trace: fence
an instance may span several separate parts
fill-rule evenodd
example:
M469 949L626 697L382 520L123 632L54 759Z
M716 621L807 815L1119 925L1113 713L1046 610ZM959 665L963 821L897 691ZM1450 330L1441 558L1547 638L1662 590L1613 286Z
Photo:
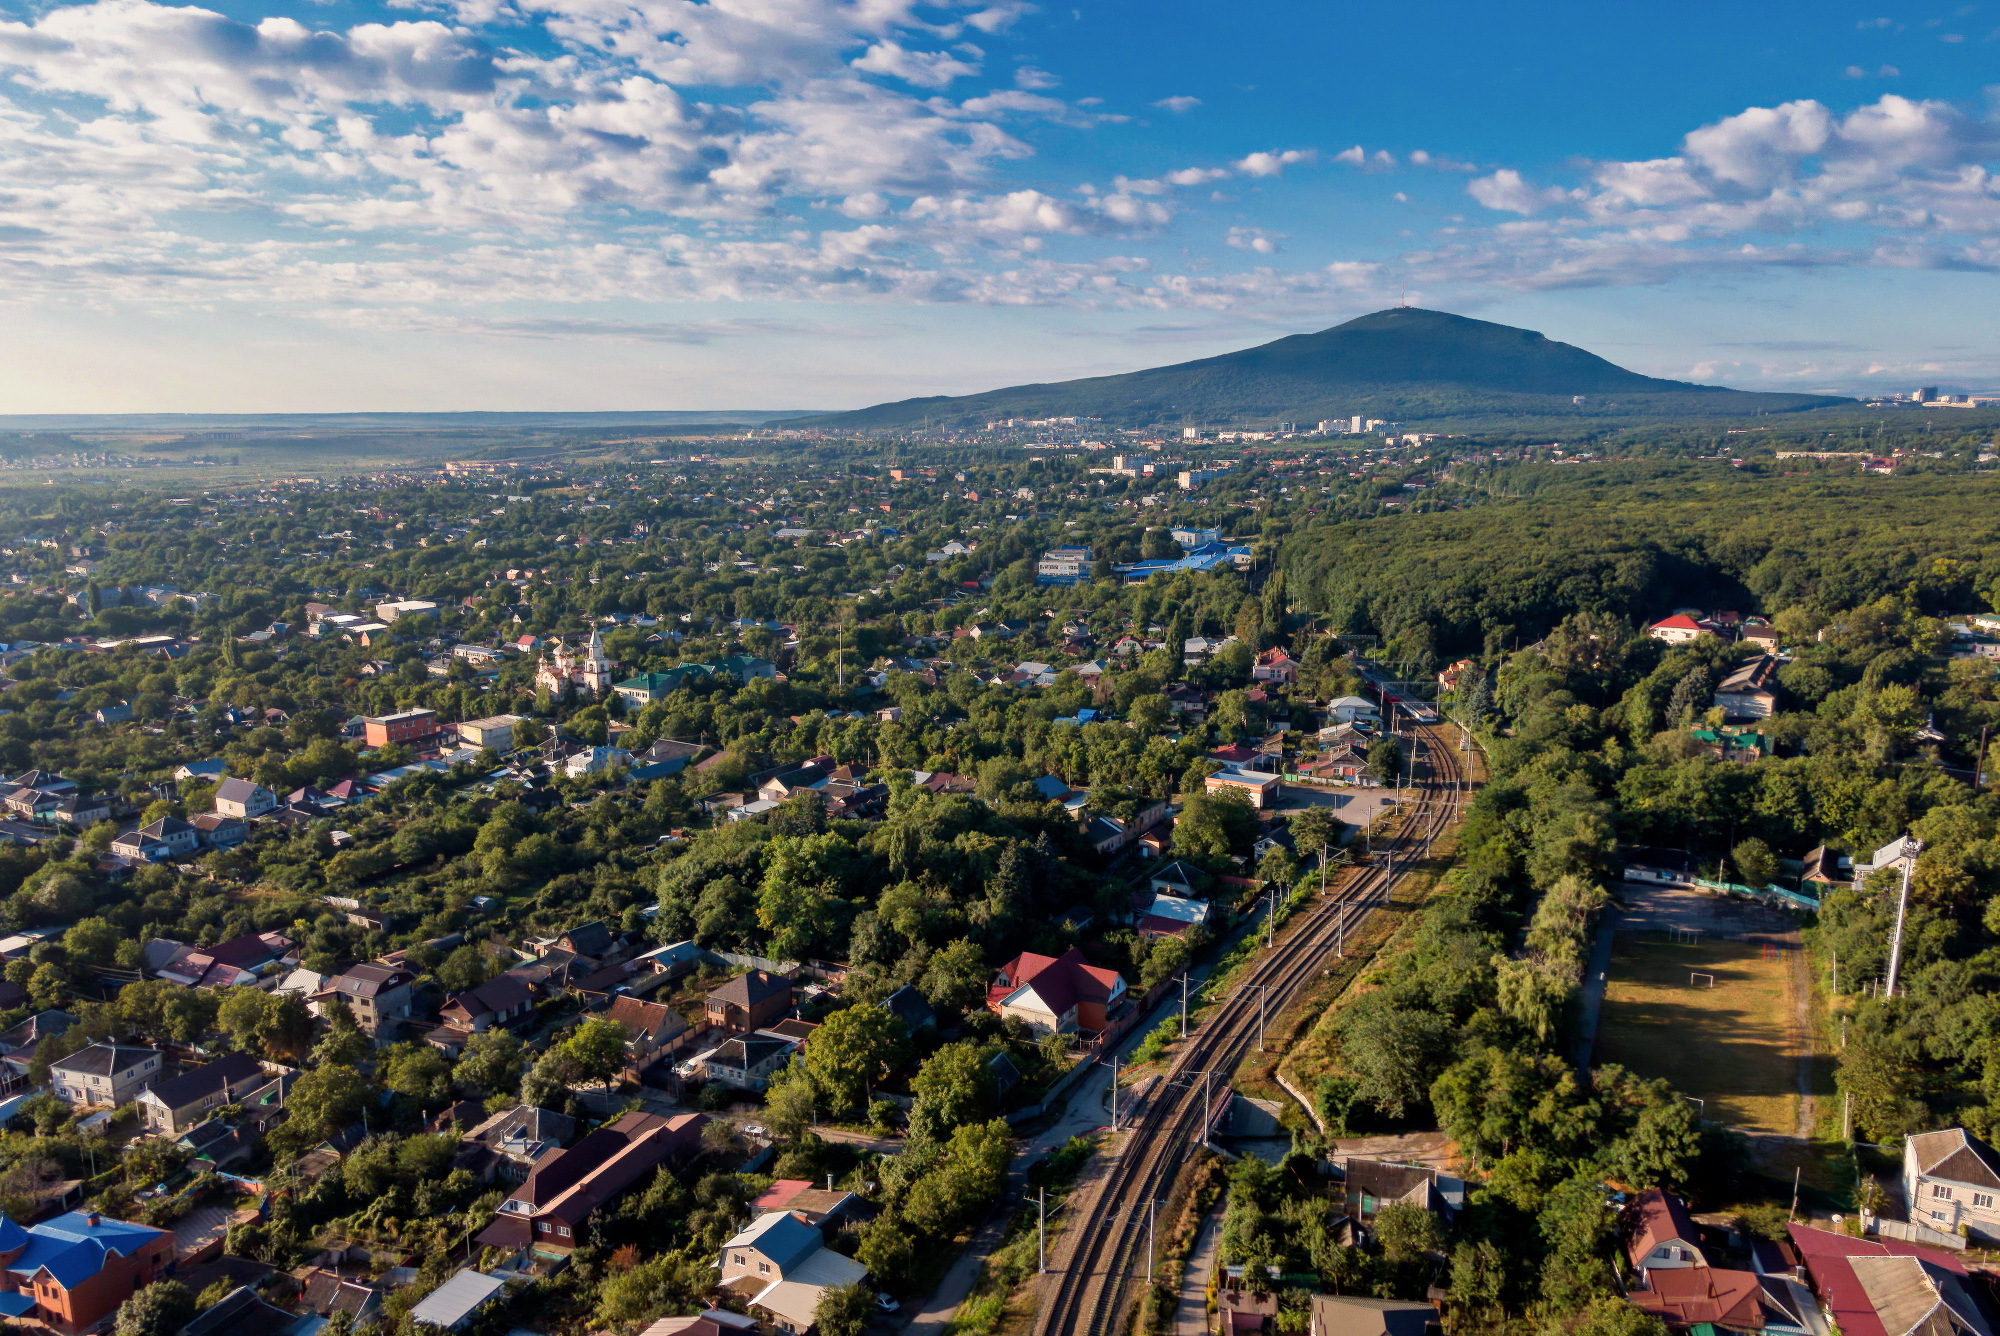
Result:
M1817 912L1820 907L1818 900L1773 885L1762 888L1756 888L1741 884L1697 878L1693 878L1691 884L1697 887L1725 892L1761 900L1783 907L1804 912Z
M1946 1233L1918 1225L1878 1218L1870 1218L1869 1228L1881 1237L1956 1250L1964 1250L1967 1246L1967 1240L1959 1235Z
M727 952L714 951L707 953L726 963L743 968L760 970L789 977L801 969L798 961L780 962L756 956Z

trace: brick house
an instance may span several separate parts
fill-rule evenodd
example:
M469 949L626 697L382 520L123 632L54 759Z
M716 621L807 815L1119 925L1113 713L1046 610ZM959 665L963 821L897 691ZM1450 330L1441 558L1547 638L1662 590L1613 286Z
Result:
M493 1221L474 1239L478 1245L564 1256L576 1249L581 1232L598 1210L610 1205L663 1164L683 1163L697 1155L708 1116L696 1112L672 1117L632 1111L589 1134L567 1149L549 1152L536 1161L526 1180L503 1202Z
M734 1033L742 1033L761 1029L785 1017L792 1007L792 984L789 979L761 970L753 970L723 984L706 996L706 1010L708 1023Z
M1982 1240L2000 1239L2000 1153L1961 1127L1911 1135L1905 1145L1903 1180L1910 1222L1943 1233L1960 1233Z
M324 990L311 999L324 1008L337 998L348 1004L358 1025L379 1042L387 1035L392 1038L399 1021L408 1015L415 981L415 973L402 966L371 962L350 967L347 971L328 980Z
M160 1277L175 1259L175 1242L172 1233L139 1224L107 1219L93 1211L68 1213L26 1228L0 1215L0 1315L36 1321L63 1333L82 1333L107 1320L134 1291Z

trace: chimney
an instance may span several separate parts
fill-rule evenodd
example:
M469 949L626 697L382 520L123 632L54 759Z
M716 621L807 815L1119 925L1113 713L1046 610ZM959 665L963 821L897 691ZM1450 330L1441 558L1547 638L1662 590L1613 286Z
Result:
M100 1226L100 1217L98 1212L94 1208L85 1215L86 1225L93 1230Z

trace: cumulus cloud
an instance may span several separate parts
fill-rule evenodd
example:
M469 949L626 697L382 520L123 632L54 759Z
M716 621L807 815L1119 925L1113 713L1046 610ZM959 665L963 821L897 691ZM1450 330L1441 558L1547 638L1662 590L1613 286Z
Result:
M1178 114L1184 113L1202 105L1202 99L1189 95L1176 95L1155 101L1152 106Z
M863 55L851 62L852 67L864 72L888 76L925 88L942 89L958 78L979 74L981 66L958 58L947 52L911 51L892 41L883 41L872 44Z
M1252 227L1232 226L1225 240L1229 246L1267 255L1276 253L1279 249L1278 236Z
M1252 153L1234 164L1236 170L1246 175L1256 177L1273 177L1281 174L1285 167L1303 162L1311 161L1315 155L1312 150L1285 150L1281 151L1263 151Z

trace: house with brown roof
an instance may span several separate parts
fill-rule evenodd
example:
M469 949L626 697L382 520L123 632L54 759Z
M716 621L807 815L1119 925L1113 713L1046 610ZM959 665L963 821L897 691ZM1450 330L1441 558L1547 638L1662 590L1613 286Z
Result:
M236 1101L238 1097L268 1083L270 1079L260 1062L246 1054L232 1054L164 1081L149 1084L136 1100L148 1131L176 1137L218 1108Z
M1707 1330L1726 1333L1762 1333L1767 1327L1765 1297L1761 1279L1752 1272L1702 1266L1649 1272L1646 1289L1629 1291L1626 1299L1633 1307L1661 1318L1671 1331Z
M1984 1141L1959 1127L1909 1136L1905 1146L1903 1182L1910 1222L1944 1233L1960 1233L1986 1240L2000 1239L2000 1155Z
M590 1219L664 1164L684 1163L700 1152L702 1129L710 1119L702 1113L663 1116L633 1111L590 1133L570 1148L549 1152L536 1161L524 1182L505 1200L491 1223L474 1239L479 1245L561 1257L573 1251Z
M1699 1233L1683 1201L1677 1196L1655 1188L1642 1191L1626 1209L1623 1223L1627 1241L1627 1255L1633 1269L1644 1279L1653 1271L1708 1267L1708 1261L1699 1244Z
M440 1010L440 1025L425 1036L426 1042L456 1056L472 1035L499 1026L504 1027L529 1015L535 1006L536 995L529 983L518 975L503 973L452 997Z
M605 1014L606 1018L622 1026L626 1034L626 1050L631 1071L642 1071L653 1063L677 1037L687 1030L687 1022L678 1010L664 1004L648 1002L629 995L615 997Z
M772 1211L787 1211L818 1227L829 1237L851 1216L859 1201L854 1194L843 1190L818 1188L811 1181L796 1179L776 1179L766 1191L749 1203L749 1209L756 1214Z
M1437 1329L1438 1311L1432 1304L1344 1295L1313 1295L1308 1328L1309 1336L1428 1336Z
M1383 1207L1394 1204L1411 1205L1432 1214L1447 1218L1463 1207L1465 1198L1465 1181L1443 1174L1431 1166L1355 1157L1342 1157L1333 1162L1344 1192L1340 1211L1359 1226L1369 1226Z
M706 1003L707 1023L734 1033L745 1033L763 1028L783 1018L792 1008L792 982L788 978L761 970L752 970L747 973L730 980L707 995Z
M416 975L407 967L376 962L355 965L326 981L323 990L312 999L324 1010L337 999L347 1004L360 1028L379 1043L393 1039L401 1021L408 1016Z
M1089 965L1078 949L1071 948L1058 958L1024 952L1003 966L988 992L988 1008L1004 1018L1020 1019L1038 1034L1082 1032L1101 1033L1127 1002L1127 985L1117 971Z

